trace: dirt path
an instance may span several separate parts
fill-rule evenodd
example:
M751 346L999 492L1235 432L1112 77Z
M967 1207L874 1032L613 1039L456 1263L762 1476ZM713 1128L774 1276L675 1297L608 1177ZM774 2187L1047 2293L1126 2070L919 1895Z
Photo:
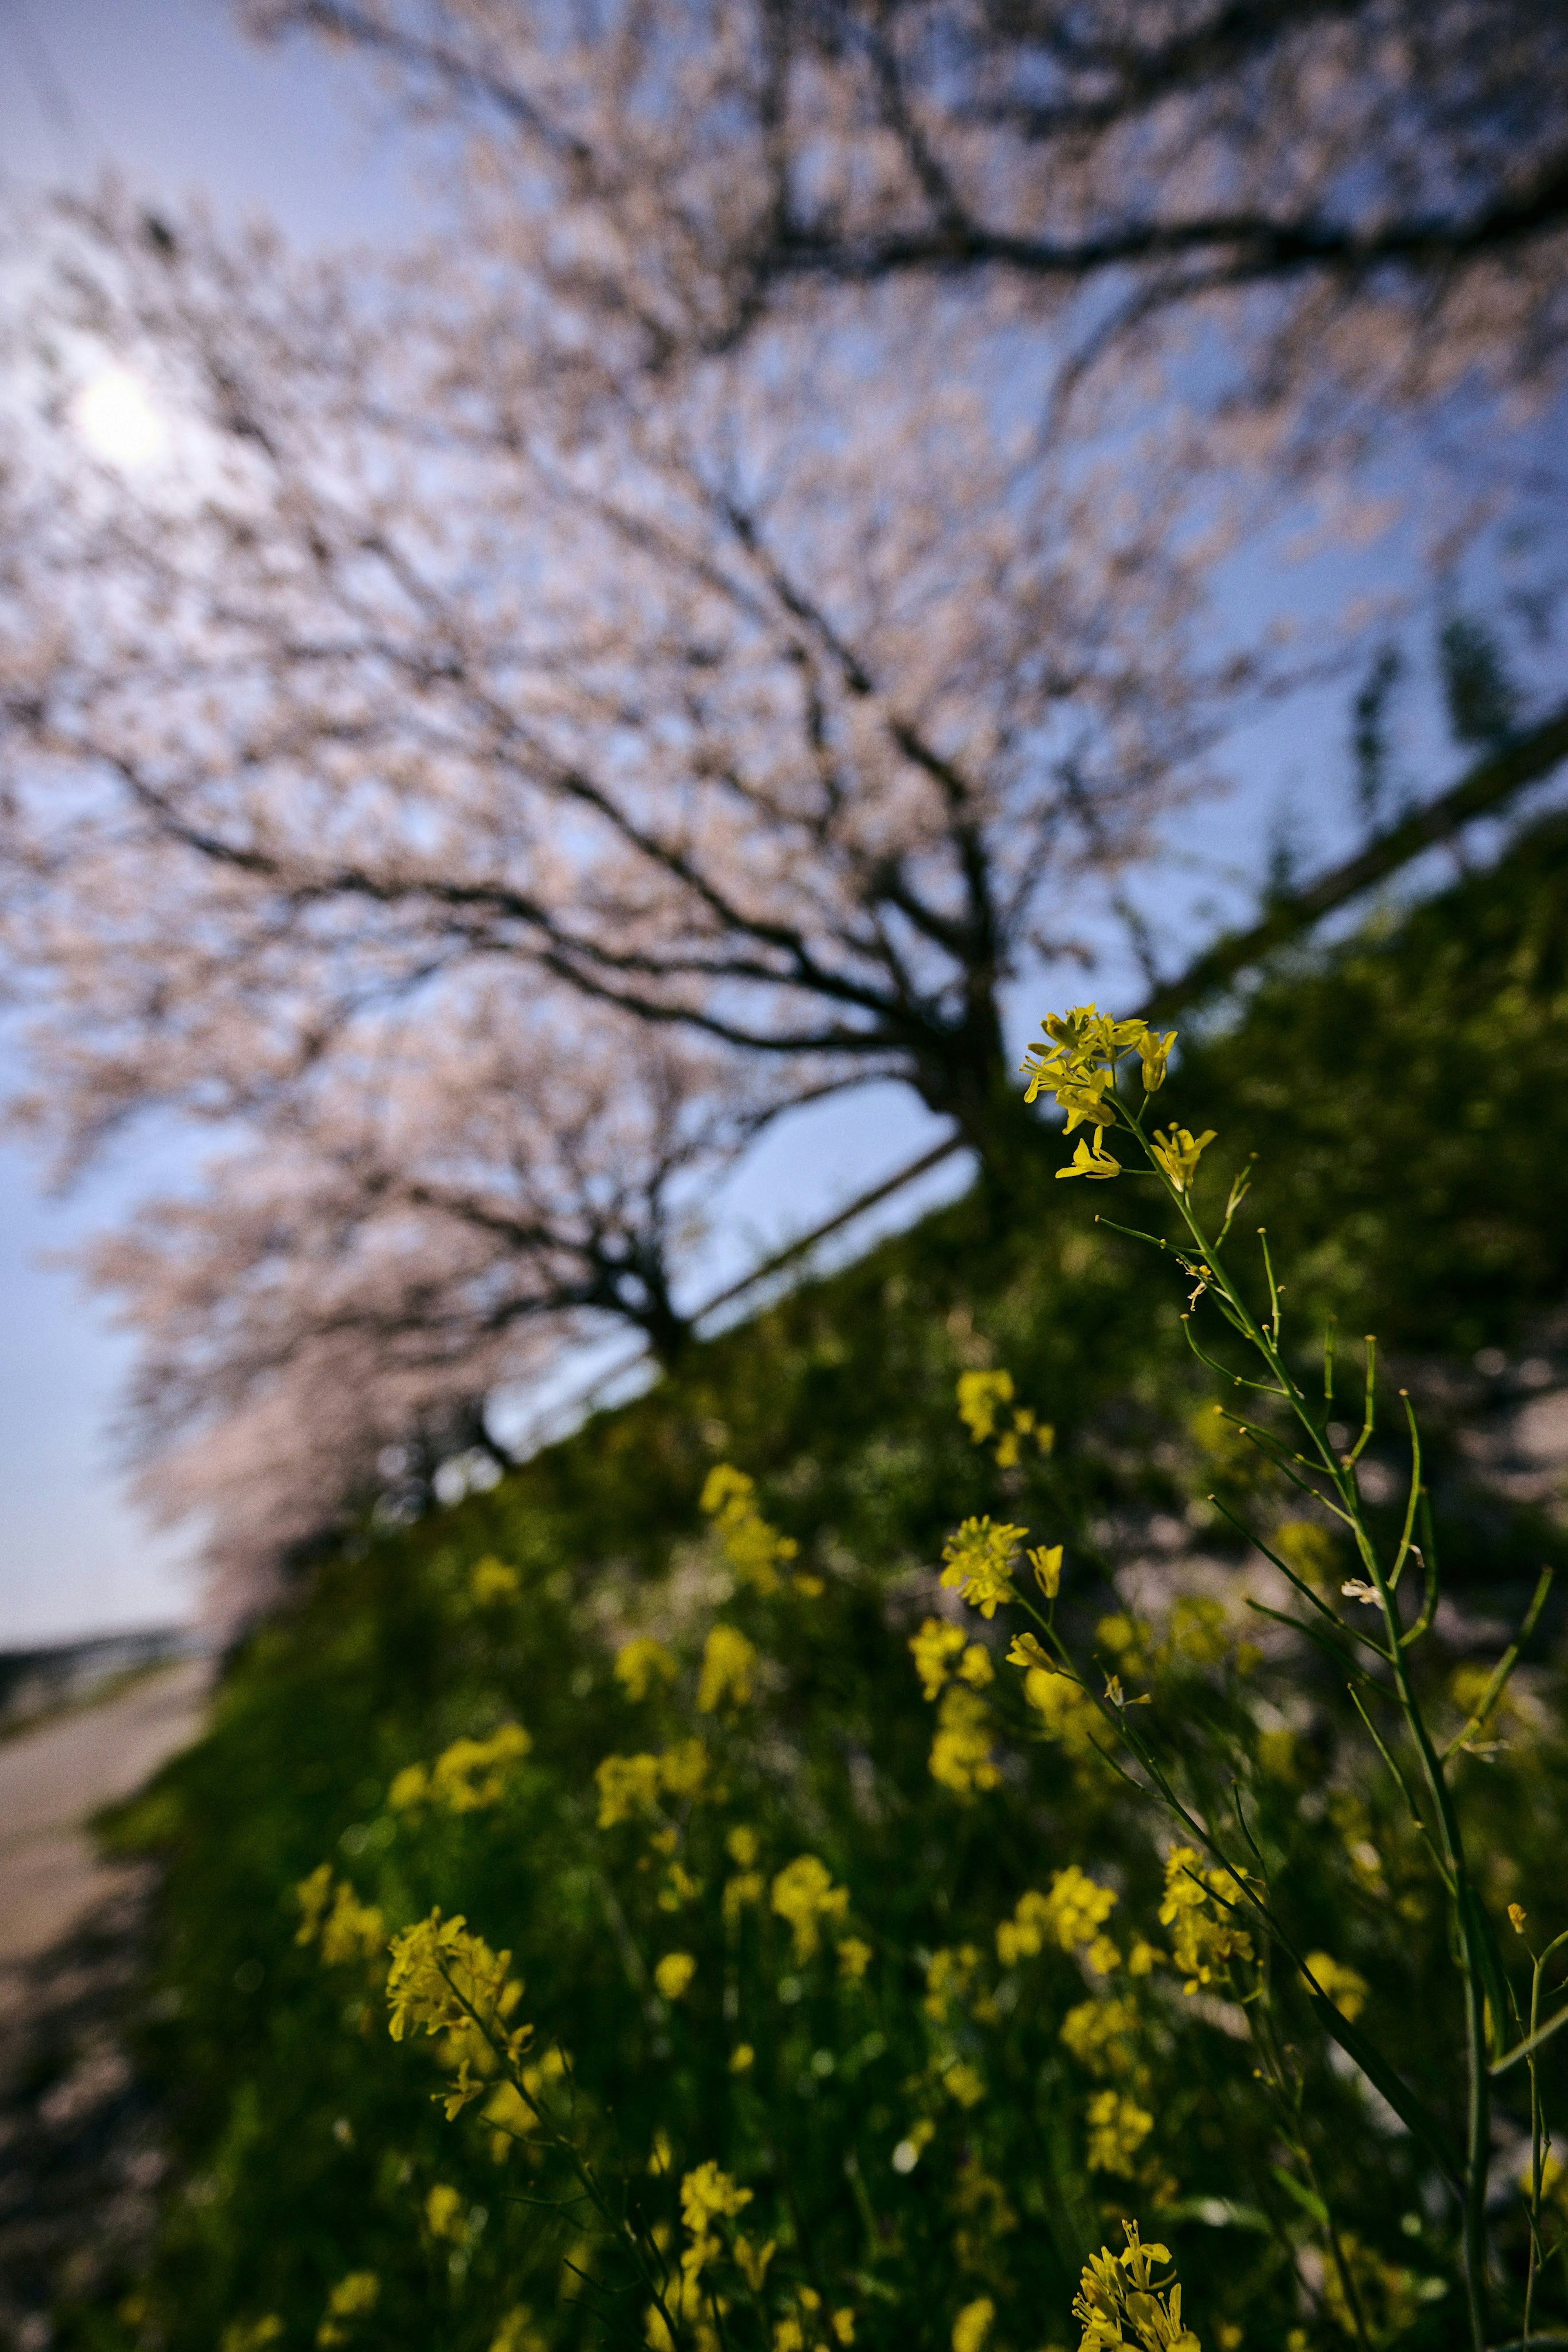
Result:
M126 2055L121 2032L132 2000L153 1874L143 1865L107 1865L98 1855L84 1823L99 1806L129 1794L199 1732L212 1671L204 1661L186 1661L140 1675L127 1686L0 1743L0 2346L45 2352L53 2336L49 2312L61 2301L97 2305L133 2267L152 2222L155 2193L165 2170L155 2124Z
M83 1823L99 1806L133 1792L165 1759L191 1741L199 1728L210 1672L204 1661L186 1661L137 1678L129 1687L0 1744L0 2011L25 1997L29 1967L80 1923L126 1874L106 1867L97 1856Z

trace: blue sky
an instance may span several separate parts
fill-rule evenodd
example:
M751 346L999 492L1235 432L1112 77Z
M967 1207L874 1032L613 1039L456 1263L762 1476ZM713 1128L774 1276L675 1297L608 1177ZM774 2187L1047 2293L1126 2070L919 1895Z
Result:
M201 191L228 217L260 207L303 244L392 236L413 218L398 142L359 103L359 84L312 49L261 53L240 40L219 0L0 0L0 172L9 191L89 181L110 163L144 192L172 200ZM41 1200L36 1166L15 1148L0 1151L0 1647L177 1618L193 1605L189 1538L150 1531L121 1494L106 1427L128 1353L66 1272L42 1262L152 1180L154 1158L133 1151L64 1205ZM1229 750L1238 789L1228 803L1195 819L1187 841L1203 871L1170 875L1161 929L1197 940L1204 896L1239 907L1239 877L1259 873L1267 835L1287 810L1300 853L1312 865L1347 839L1344 690L1340 686L1249 730ZM706 1290L921 1150L939 1130L904 1094L885 1087L782 1124L727 1192L700 1283ZM884 1213L891 1223L963 1180L956 1161ZM1103 998L1122 1001L1137 985L1129 969L1110 965L1094 982ZM0 1089L19 1071L16 1054L0 1045ZM1439 783L1453 762L1444 758L1423 782Z

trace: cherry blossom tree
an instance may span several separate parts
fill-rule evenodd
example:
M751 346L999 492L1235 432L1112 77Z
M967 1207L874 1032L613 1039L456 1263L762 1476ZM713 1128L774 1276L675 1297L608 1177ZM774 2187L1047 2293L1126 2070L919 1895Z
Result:
M1239 358L1251 391L1301 401L1304 376L1376 395L1429 397L1476 367L1510 383L1560 383L1568 278L1568 30L1544 0L683 0L581 12L539 0L243 0L241 17L266 37L305 33L368 59L421 123L473 141L473 184L489 193L559 297L612 321L658 369L685 352L727 348L816 288L1005 275L1069 328L1086 360L1134 324L1193 310L1243 330Z
M612 1322L643 1330L657 1360L673 1360L689 1329L674 1296L674 1265L691 1245L710 1189L767 1117L745 1073L685 1046L601 1021L587 1036L565 1006L519 1005L516 990L494 976L459 1008L384 1028L352 1088L340 1077L267 1123L262 1139L223 1154L193 1192L157 1199L88 1253L86 1270L141 1343L122 1432L142 1496L161 1517L204 1519L226 1610L264 1594L272 1565L368 1505L427 1500L434 1474L455 1455L507 1462L486 1417L486 1399L539 1374L565 1339L593 1338Z
M193 222L176 240L111 201L81 219L73 329L141 364L184 429L184 463L158 479L83 467L66 404L57 435L16 467L4 531L9 946L39 992L37 1117L71 1158L145 1107L246 1118L349 1066L364 1010L507 961L602 1005L763 1058L786 1089L895 1076L998 1166L1017 1145L999 995L1021 961L1074 946L1092 893L1146 852L1162 813L1205 782L1204 751L1262 659L1218 639L1204 594L1231 518L1176 424L1144 436L1132 394L1097 440L1041 435L1034 393L1048 364L1008 296L962 309L940 349L905 288L661 385L589 348L490 248L403 283L294 266L262 236L236 250Z

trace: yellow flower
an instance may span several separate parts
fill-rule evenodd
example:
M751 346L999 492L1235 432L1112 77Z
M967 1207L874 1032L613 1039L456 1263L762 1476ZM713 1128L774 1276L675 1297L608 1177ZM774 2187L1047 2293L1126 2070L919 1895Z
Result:
M857 1937L846 1937L841 1940L838 1948L838 1960L841 1976L848 1981L855 1982L862 1979L873 1955L872 1947Z
M660 1780L664 1790L673 1796L694 1798L699 1794L706 1779L707 1753L700 1738L666 1747L658 1759Z
M705 1643L696 1702L698 1712L715 1713L726 1701L739 1707L748 1702L752 1695L752 1675L758 1653L744 1633L727 1624L718 1623L712 1628Z
M605 1758L595 1769L600 1799L598 1825L601 1830L652 1812L657 1805L661 1784L661 1759L653 1754L643 1753L631 1756L612 1755Z
M741 1824L731 1829L726 1839L726 1850L739 1868L747 1870L756 1863L759 1850L759 1843L757 1832L748 1825Z
M1251 1959L1254 1950L1249 1932L1232 1924L1233 1914L1210 1899L1217 1895L1234 1905L1243 1893L1239 1879L1225 1870L1204 1870L1197 1849L1183 1845L1173 1850L1166 1863L1166 1893L1158 1915L1162 1925L1174 1927L1172 1964L1187 1980L1182 1989L1190 1995L1217 1979L1228 1978L1231 1959Z
M965 1649L967 1638L962 1629L935 1618L926 1618L908 1643L927 1701L935 1701L947 1681L954 1659Z
M1041 1592L1048 1601L1055 1598L1059 1591L1064 1547L1061 1544L1051 1547L1036 1547L1025 1554L1034 1570Z
M1185 1193L1188 1189L1203 1151L1215 1138L1216 1131L1211 1129L1196 1139L1186 1128L1173 1127L1168 1136L1162 1130L1156 1130L1150 1147L1154 1156L1173 1187L1179 1193Z
M761 2248L755 2248L745 2235L737 2235L733 2246L734 2258L753 2294L760 2294L765 2284L768 2268L777 2249L777 2242L769 2239Z
M989 1621L999 1603L1018 1598L1009 1574L1019 1549L1028 1530L983 1517L967 1518L944 1544L941 1580L945 1587L958 1590L965 1601Z
M960 2312L953 2326L951 2338L953 2352L980 2352L990 2331L995 2316L995 2305L989 2298L982 2297L966 2305Z
M1132 2173L1134 2158L1155 2127L1155 2116L1121 2091L1096 2091L1083 2113L1089 2125L1089 2172L1093 2173Z
M1515 1902L1507 1906L1507 1915L1515 1933L1522 1937L1527 1921L1528 1915L1521 1906Z
M695 1973L696 1962L692 1955L678 1951L666 1954L658 1961L653 1971L654 1982L659 1992L665 2000L672 2003L681 1999L688 1989Z
M505 2030L523 1990L519 1981L509 1977L510 1952L494 1953L483 1940L468 1932L462 1914L445 1920L438 1909L392 1938L387 1985L390 2036L401 2042L411 2030L447 2034L465 2063L488 2060L492 2037L514 2055L528 2040L531 2029Z
M692 2242L682 2254L682 2268L687 2278L695 2280L704 2266L721 2251L712 2226L716 2220L735 2217L752 2200L753 2192L741 2187L710 2160L685 2175L681 2189L682 2217Z
M373 2311L379 2299L380 2281L376 2273L359 2272L346 2275L329 2291L326 2315L318 2330L316 2340L319 2347L332 2347L347 2342L350 2330L347 2323L364 2316Z
M984 2081L976 2068L965 2062L947 2066L943 2074L943 2087L962 2107L968 2109L979 2103L985 2095Z
M722 1900L723 1913L727 1926L733 1927L738 1920L742 1910L760 1899L766 1883L761 1873L747 1870L726 1881Z
M469 1581L470 1597L476 1606L486 1606L497 1601L515 1597L520 1591L521 1580L517 1569L507 1564L492 1554L480 1559L472 1570Z
M755 2063L755 2049L750 2043L740 2043L733 2050L729 2062L729 2071L737 2074L748 2072Z
M1097 1127L1092 1136L1081 1138L1074 1150L1072 1160L1068 1166L1056 1171L1057 1180L1084 1177L1095 1180L1109 1180L1122 1173L1122 1164L1105 1150L1101 1131Z
M968 1798L977 1790L993 1789L1000 1784L1000 1771L992 1760L990 1717L985 1703L969 1688L955 1684L942 1695L936 1728L927 1765L932 1776L960 1797Z
M424 2210L426 2223L433 2236L440 2239L448 2238L460 2242L466 2234L463 2218L464 2201L461 2192L451 2185L439 2183L432 2187L425 2200Z
M458 1738L436 1760L430 1772L430 1801L444 1805L450 1811L462 1812L487 1808L499 1801L512 1769L531 1752L532 1738L519 1725L503 1725L488 1739Z
M1320 1950L1307 1954L1306 1965L1320 1990L1335 2008L1348 2020L1354 2021L1364 2007L1368 1990L1366 1981L1352 1968L1339 1962L1327 1953Z
M731 1465L720 1464L708 1474L700 1500L700 1507L712 1520L738 1580L766 1594L778 1589L779 1565L794 1558L799 1549L793 1540L780 1536L761 1516L755 1504L755 1481Z
M664 1643L650 1637L637 1637L622 1645L615 1657L612 1673L633 1703L644 1701L656 1683L674 1684L678 1670L674 1657Z
M958 1413L976 1443L985 1443L996 1432L998 1407L1011 1402L1015 1388L1011 1375L1004 1370L965 1371L957 1381Z
M1094 1732L1099 1720L1095 1704L1079 1682L1061 1670L1035 1664L1025 1674L1024 1693L1027 1704L1041 1717L1046 1736L1061 1742L1071 1757L1085 1757L1095 1748Z
M1050 1941L1069 1953L1081 1945L1093 1945L1103 1923L1119 1900L1114 1890L1099 1885L1075 1864L1053 1874L1049 1895L1029 1890L1018 1900L1013 1919L1000 1923L996 1932L998 1958L1004 1967L1011 1967L1021 1958L1037 1956Z
M295 1940L302 1946L319 1939L322 1959L329 1967L376 1957L386 1948L384 1921L379 1909L361 1904L347 1882L333 1883L330 1864L322 1864L295 1889L303 1916Z
M1084 2266L1071 2310L1083 2329L1080 2352L1112 2352L1135 2345L1146 2352L1202 2352L1197 2334L1182 2325L1180 2286L1173 2280L1156 2282L1153 2265L1170 2262L1169 2250L1162 2243L1141 2244L1137 2222L1123 2221L1128 2247L1120 2256L1104 2248Z
M546 2337L533 2324L533 2311L530 2305L519 2304L506 2312L487 2352L546 2352Z
M1118 2000L1089 2000L1076 2005L1068 2013L1060 2030L1060 2039L1074 2058L1090 2072L1102 2076L1127 2074L1135 2063L1131 2038L1137 2029L1137 2013L1130 2002Z
M1143 1084L1145 1093L1156 1092L1165 1081L1169 1055L1176 1041L1176 1032L1173 1029L1161 1039L1155 1032L1146 1030L1134 1042L1135 1049L1140 1056Z
M795 1960L800 1963L813 1957L820 1948L821 1921L842 1918L848 1909L848 1888L834 1885L826 1865L817 1857L808 1854L800 1856L773 1878L770 1907L791 1927Z

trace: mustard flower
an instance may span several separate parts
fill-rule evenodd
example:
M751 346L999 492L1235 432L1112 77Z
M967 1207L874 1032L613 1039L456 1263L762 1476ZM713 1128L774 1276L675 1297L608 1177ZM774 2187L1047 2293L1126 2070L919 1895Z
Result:
M675 1951L665 1954L656 1964L653 1972L654 1984L663 1999L671 2003L679 2000L687 1990L695 1974L696 1963L693 1956L684 1952Z
M453 2185L437 2183L430 2190L424 2201L424 2221L434 2237L461 2242L466 2234L464 2218L464 2200L461 2192Z
M1177 1193L1186 1193L1189 1188L1203 1151L1215 1139L1216 1131L1211 1129L1196 1139L1186 1128L1173 1127L1168 1135L1156 1129L1150 1147L1155 1158Z
M1024 1694L1027 1704L1041 1717L1045 1736L1060 1742L1072 1758L1085 1757L1097 1747L1093 1735L1100 1720L1094 1702L1077 1679L1054 1667L1035 1664L1025 1675Z
M965 1371L957 1381L958 1414L977 1444L984 1443L995 1433L998 1407L1011 1402L1015 1387L1010 1374L1006 1370Z
M945 1587L958 1590L964 1600L989 1621L999 1604L1018 1598L1010 1572L1019 1547L1029 1530L981 1517L966 1519L944 1545L941 1581Z
M1128 2074L1135 2063L1132 2041L1138 2025L1137 2012L1129 2001L1119 2000L1090 1999L1073 2007L1063 2020L1059 2038L1073 2057L1091 2074L1104 2076Z
M1059 1591L1064 1547L1059 1544L1052 1547L1035 1547L1025 1554L1035 1572L1037 1582L1044 1597L1049 1601L1055 1599Z
M964 2306L955 2321L951 2335L953 2352L980 2352L990 2332L995 2316L995 2305L991 2299L983 2296Z
M660 1758L654 1754L640 1753L632 1756L611 1755L602 1759L595 1772L600 1800L598 1825L602 1830L653 1811L658 1802L662 1780Z
M941 1696L937 1726L927 1765L935 1780L966 1800L977 1791L999 1786L1001 1774L992 1759L990 1716L985 1704L972 1689L955 1684Z
M771 2239L760 2247L754 2247L749 2239L741 2233L735 2237L732 2250L735 2261L753 2294L761 2294L769 2264L777 2250L777 2242Z
M1172 1960L1176 1971L1185 1977L1184 1992L1191 1996L1203 1985L1228 1978L1232 1959L1251 1960L1254 1949L1248 1931L1233 1924L1233 1914L1213 1900L1216 1895L1234 1904L1243 1892L1240 1881L1227 1870L1204 1870L1196 1848L1179 1845L1166 1857L1165 1898L1157 1914L1162 1924L1174 1928Z
M454 2033L461 2042L476 2034L483 2047L486 2032L499 2034L521 1997L522 1984L508 1976L510 1952L497 1953L467 1929L462 1914L444 1920L438 1909L392 1938L386 1991L390 2011L389 2030L392 2039L402 2041L411 2030ZM509 2052L520 2049L530 2031L525 2028L506 2037Z
M521 1581L519 1572L493 1555L487 1555L475 1564L469 1578L469 1593L474 1604L482 1607L516 1597L520 1591Z
M1081 1138L1075 1149L1072 1160L1069 1166L1056 1170L1057 1180L1082 1177L1097 1180L1110 1180L1122 1173L1122 1164L1105 1150L1101 1134L1097 1129L1092 1138Z
M661 1783L666 1792L677 1798L696 1798L706 1783L708 1762L707 1752L700 1738L682 1742L674 1743L662 1751L658 1760Z
M657 1684L673 1685L678 1671L674 1657L663 1643L646 1636L634 1638L619 1648L613 1664L613 1675L633 1704L643 1701Z
M350 2273L329 2292L326 2315L317 2332L316 2342L325 2352L348 2341L351 2331L349 2323L366 2316L376 2308L380 2294L380 2280L376 2273L366 2272Z
M700 1672L696 1704L699 1713L713 1713L727 1703L740 1707L751 1698L758 1652L749 1640L735 1627L718 1622L706 1636Z
M723 2251L712 2226L716 2221L736 2217L752 2200L753 2192L741 2187L710 2160L685 2175L681 2189L682 2218L691 2242L681 2256L682 2273L688 2282L695 2283L705 2267Z
M546 2352L547 2338L533 2324L534 2315L531 2305L520 2304L511 2307L503 2316L497 2333L489 2345L488 2352Z
M795 1959L800 1963L813 1957L820 1948L821 1922L830 1919L842 1919L848 1908L848 1889L834 1885L826 1865L816 1856L806 1854L797 1858L776 1875L771 1887L771 1908L791 1927Z
M1128 2247L1120 2256L1104 2248L1084 2266L1071 2312L1083 2329L1080 2352L1125 2352L1125 2347L1136 2347L1138 2352L1202 2352L1197 2335L1182 2325L1181 2289L1173 2278L1156 2281L1153 2265L1170 2262L1169 2250L1162 2243L1141 2244L1137 2222L1123 2221Z
M841 1939L838 1946L838 1960L841 1978L849 1982L858 1982L862 1979L873 1955L872 1947L861 1938L851 1936Z
M998 1957L1004 1966L1012 1967L1019 1958L1037 1956L1050 1942L1068 1952L1092 1943L1118 1900L1115 1890L1100 1885L1075 1864L1054 1873L1048 1895L1030 1889L1019 1898L1012 1921L1000 1922L996 1932Z
M922 1685L925 1699L933 1702L938 1697L950 1675L953 1661L965 1650L967 1637L961 1629L935 1618L926 1618L908 1643Z
M798 1544L778 1533L762 1517L755 1503L755 1481L731 1465L721 1463L709 1473L700 1498L700 1507L711 1519L739 1581L767 1594L778 1589L779 1566L797 1556Z
M1354 2021L1364 2008L1368 1991L1366 1981L1356 1970L1322 1950L1307 1953L1306 1966L1320 1990L1327 1999L1347 2020Z

